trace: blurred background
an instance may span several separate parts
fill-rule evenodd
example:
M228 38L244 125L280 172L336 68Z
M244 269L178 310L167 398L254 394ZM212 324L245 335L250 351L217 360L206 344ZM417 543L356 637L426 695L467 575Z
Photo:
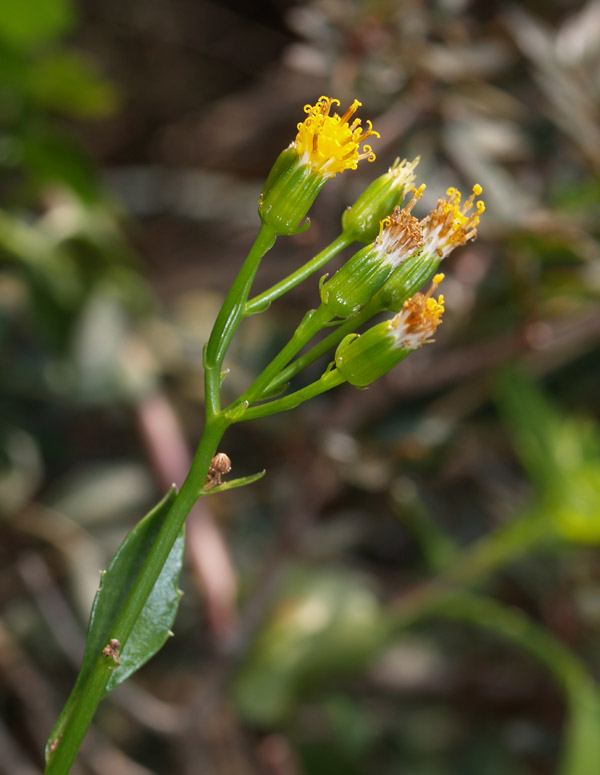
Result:
M595 774L600 760L600 705L594 681L600 667L600 440L597 424L600 335L600 3L563 0L476 3L465 0L269 0L262 2L183 0L1 0L0 38L0 774L31 775L42 771L44 741L75 680L98 576L127 532L173 481L182 482L203 424L201 352L216 312L257 231L257 196L274 159L293 137L304 106L326 93L347 104L356 96L381 135L375 163L334 178L318 198L307 233L279 240L262 265L255 289L267 289L338 235L343 209L397 157L421 156L418 180L428 183L419 217L453 184L465 192L479 181L487 207L477 241L454 252L445 265L447 313L435 341L364 392L345 386L287 414L236 426L223 441L237 477L268 469L259 483L202 502L190 519L176 635L154 659L103 703L72 773L82 775L447 775ZM287 339L306 310L318 302L316 277L242 326L227 358L226 395L235 396ZM301 379L317 378L327 359Z

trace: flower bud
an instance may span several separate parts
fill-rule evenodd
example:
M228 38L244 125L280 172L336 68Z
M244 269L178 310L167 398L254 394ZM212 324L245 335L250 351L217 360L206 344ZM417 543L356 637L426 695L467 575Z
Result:
M268 177L259 200L259 213L261 220L277 234L293 234L308 227L301 225L317 195L327 179L348 169L356 169L358 162L362 159L373 161L375 157L370 146L364 145L361 152L359 145L369 136L380 136L373 130L370 120L366 131L361 130L359 118L348 123L360 105L356 99L343 115L330 115L331 106L340 101L322 96L314 106L306 105L304 109L308 115L304 121L298 124L298 132L294 142L280 154Z
M428 342L440 323L444 309L444 299L441 294L437 300L431 296L443 279L443 274L435 276L431 289L425 294L418 293L405 302L402 311L390 320L377 324L360 335L352 334L343 339L336 350L335 359L336 367L345 380L358 387L365 387L386 373L424 343Z
M473 188L473 193L460 208L461 194L457 189L451 188L447 190L447 198L440 198L436 208L420 222L423 236L423 250L418 254L410 257L394 271L377 295L376 302L378 309L383 310L400 311L405 301L421 287L435 274L444 258L455 248L477 237L477 226L485 207L483 201L473 201L481 194L482 188L477 183Z
M374 180L358 198L354 204L346 209L342 217L342 223L343 231L354 241L369 243L375 240L379 232L381 221L393 211L395 207L401 205L406 192L413 188L415 180L414 170L420 160L418 156L410 164L406 159L401 162L397 159L387 173Z
M380 221L380 233L374 242L361 249L338 270L331 279L321 284L320 292L322 303L337 317L345 318L355 313L363 307L383 285L397 267L422 246L422 235L418 220L410 214L415 203L422 195L424 184L418 189L413 190L413 198L405 208L396 207L392 215Z

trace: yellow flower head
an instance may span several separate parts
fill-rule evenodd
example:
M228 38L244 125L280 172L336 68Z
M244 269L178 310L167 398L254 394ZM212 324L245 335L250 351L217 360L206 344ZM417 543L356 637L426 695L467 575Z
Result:
M473 188L473 192L461 208L461 192L454 188L448 188L447 197L439 200L436 209L421 222L424 238L424 253L432 254L436 253L443 259L455 248L478 236L476 228L480 219L480 215L485 211L485 206L482 200L475 202L475 198L482 193L482 187L477 183Z
M388 324L390 331L394 333L398 346L405 349L414 349L429 341L441 322L444 309L444 298L441 294L437 299L433 298L433 294L444 278L444 274L438 274L433 277L432 285L426 294L417 293L404 302L402 311L391 320Z
M356 99L341 117L336 113L331 117L330 112L333 103L340 104L339 100L322 96L314 106L306 105L303 110L308 114L306 119L298 125L298 133L293 144L299 157L310 166L313 171L324 177L331 177L348 169L356 169L359 161L365 158L371 161L375 161L375 155L369 145L364 145L361 152L358 145L370 136L379 137L379 133L373 130L371 122L367 121L367 131L362 131L360 119L354 119L350 125L349 121L361 103Z

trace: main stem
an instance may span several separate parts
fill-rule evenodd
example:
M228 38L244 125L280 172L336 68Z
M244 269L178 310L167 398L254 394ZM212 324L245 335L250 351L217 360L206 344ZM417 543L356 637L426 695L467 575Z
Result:
M227 427L227 422L221 418L206 426L187 477L166 518L149 555L137 578L136 582L128 595L109 637L119 640L121 650L126 643L140 615L190 511L193 506L204 483L210 462ZM71 766L99 704L106 692L106 685L111 674L110 660L100 655L88 679L82 687L78 700L63 731L55 752L51 756L45 771L46 775L65 775Z
M242 318L244 306L261 259L274 243L275 233L263 225L222 306L204 353L206 410L206 424L188 474L172 505L133 587L128 593L108 639L118 639L121 650L128 640L190 511L198 498L213 456L222 437L230 422L220 410L220 371L226 351ZM106 692L106 686L111 674L110 660L99 654L95 665L81 689L56 742L55 750L51 753L44 775L67 775L98 706Z
M262 224L255 241L240 271L230 289L216 320L204 353L205 381L205 396L207 417L215 418L220 412L219 390L220 386L220 373L223 360L236 330L242 318L245 305L258 267L263 256L273 245L276 237L275 233L268 227Z

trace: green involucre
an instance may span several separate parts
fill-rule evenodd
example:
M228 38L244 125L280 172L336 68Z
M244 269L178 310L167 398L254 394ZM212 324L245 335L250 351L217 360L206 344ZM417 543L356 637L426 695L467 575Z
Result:
M309 224L301 225L327 178L312 171L309 165L302 163L294 148L288 148L279 155L268 177L260 197L258 209L262 222L278 235L291 235L307 229Z
M398 184L397 178L388 172L372 182L358 198L353 205L347 208L342 217L342 223L343 231L355 241L366 243L374 242L379 233L381 220L390 215L396 206L401 205L404 197L405 187Z
M373 298L373 303L377 309L396 312L400 312L405 301L411 297L429 281L436 273L442 260L437 254L427 254L417 251L405 261L394 271L386 282Z
M321 285L320 294L323 305L331 311L336 317L345 318L359 311L374 295L383 285L390 276L393 270L392 264L388 262L375 245L370 244L356 253L335 273L331 279Z
M385 374L406 357L412 350L404 348L398 346L394 335L389 328L389 321L384 321L369 329L362 335L351 334L344 338L336 350L335 361L337 369L347 382L358 387L364 387L370 384Z

